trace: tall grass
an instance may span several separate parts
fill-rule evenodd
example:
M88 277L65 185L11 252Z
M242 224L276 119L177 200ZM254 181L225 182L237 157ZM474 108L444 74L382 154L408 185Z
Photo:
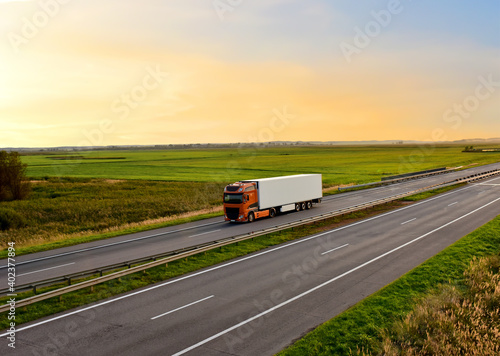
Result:
M390 356L403 355L411 356L428 355L470 355L493 356L500 355L500 256L496 255L473 260L468 268L464 273L464 287L446 285L424 299L407 315L403 321L397 322L390 332L386 332L382 355Z
M114 227L186 213L220 205L224 184L191 182L114 181L99 179L60 179L50 178L33 184L33 193L27 201L0 202L0 211L14 211L23 217L25 223L17 228L0 231L0 246L5 247L9 241L16 241L16 247L53 241L62 235L88 234L102 232Z

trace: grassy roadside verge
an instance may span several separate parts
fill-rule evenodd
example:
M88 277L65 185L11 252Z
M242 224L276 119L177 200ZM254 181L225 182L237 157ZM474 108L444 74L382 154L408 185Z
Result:
M493 220L468 235L400 278L314 330L293 345L279 353L280 356L303 355L341 355L356 354L361 350L366 353L378 354L381 350L384 329L390 329L394 322L399 320L413 309L419 299L430 293L443 284L455 285L460 287L463 283L463 274L473 258L496 254L500 253L500 215Z
M387 356L415 356L424 354L429 355L472 355L495 356L500 353L500 254L473 259L464 273L464 284L459 286L451 285L444 285L422 299L410 313L402 320L397 322L385 334L382 355Z

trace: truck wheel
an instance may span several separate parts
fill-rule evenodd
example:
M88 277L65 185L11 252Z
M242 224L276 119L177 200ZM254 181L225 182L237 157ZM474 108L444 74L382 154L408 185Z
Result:
M309 200L306 204L306 209L311 209L312 207L312 202L310 201Z
M300 203L296 203L295 206L295 210L296 212L300 211Z
M250 223L254 221L255 219L254 213L252 212L251 211L248 215L248 222Z
M269 217L272 218L276 216L276 210L273 208L271 208L269 212Z
M300 204L300 210L305 210L306 208L306 204L307 203L303 202L301 203Z

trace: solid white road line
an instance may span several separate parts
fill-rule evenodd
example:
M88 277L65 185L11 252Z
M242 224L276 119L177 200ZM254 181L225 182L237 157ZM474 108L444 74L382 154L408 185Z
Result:
M40 272L49 270L66 266L75 264L75 262L71 263L70 263L62 265L52 267L39 270L25 273L21 274L18 274L17 277L26 275Z
M210 296L183 306L170 311L159 315L151 318L151 320L153 320L161 317L175 312L183 309L188 307L199 303L214 297L214 295L212 295Z
M400 224L403 225L416 220L418 218L413 218L413 219L406 221Z
M450 204L449 203L448 207L451 206L452 206L458 203L459 202L455 202Z
M265 311L239 323L200 342L176 353L172 356L179 356L199 347L248 323L301 298L309 294L330 284L335 281L356 271L370 264L407 246L422 239L427 236L448 226L482 209L500 200L499 198L474 210L456 219L433 230L410 241L395 248L372 259L348 271L325 282L302 293Z
M341 246L340 246L330 250L326 251L320 254L323 255L329 253L342 248L347 246L350 244L346 244Z
M258 253L214 267L210 268L159 284L128 294L80 309L65 314L23 327L17 329L16 332L22 331L28 329L53 321L67 317L81 312L99 307L108 304L140 294L168 285L204 274L238 263L286 248L330 234L374 220L424 204L437 199L472 188L474 186L469 186L464 188L445 193L429 199L395 210L382 214L348 225L305 238ZM9 334L8 333L0 334L0 338Z
M188 237L190 238L204 235L209 234L216 232L222 231L219 229L217 230L215 230L207 232L202 233L189 236Z

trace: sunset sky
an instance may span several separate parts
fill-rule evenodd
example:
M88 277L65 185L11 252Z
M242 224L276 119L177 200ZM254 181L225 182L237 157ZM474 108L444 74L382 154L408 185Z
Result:
M500 1L424 0L417 1L237 0L0 0L0 147L24 147L239 142L288 140L319 141L370 140L447 140L500 137Z

